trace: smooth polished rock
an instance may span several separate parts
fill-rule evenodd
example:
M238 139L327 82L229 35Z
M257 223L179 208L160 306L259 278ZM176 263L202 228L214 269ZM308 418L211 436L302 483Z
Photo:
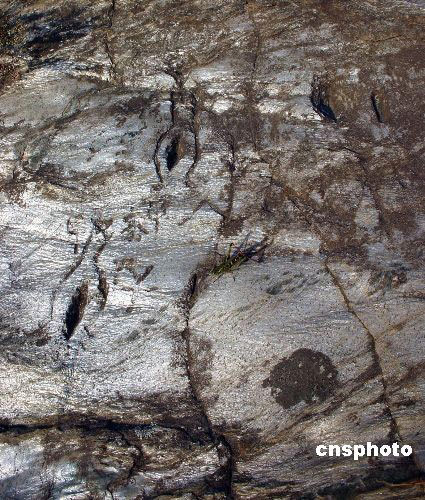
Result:
M424 305L425 181L423 172L424 58L422 45L425 2L404 0L341 2L330 0L190 0L0 1L0 497L22 499L252 498L416 498L425 468L424 429ZM318 444L365 444L410 444L413 456L355 460L345 457L317 457L315 449Z

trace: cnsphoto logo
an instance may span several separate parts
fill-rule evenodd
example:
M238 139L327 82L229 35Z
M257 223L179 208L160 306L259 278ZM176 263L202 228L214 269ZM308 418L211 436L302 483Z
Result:
M395 457L403 456L406 457L411 455L413 451L412 447L409 445L400 446L398 442L391 445L382 445L378 447L370 442L366 442L366 446L362 445L318 445L316 448L316 454L321 457L329 456L344 457L349 457L353 456L354 461L362 457L380 457L378 456L386 457L391 455Z

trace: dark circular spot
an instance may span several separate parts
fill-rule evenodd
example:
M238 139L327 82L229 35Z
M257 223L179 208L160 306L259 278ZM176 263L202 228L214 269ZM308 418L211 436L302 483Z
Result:
M296 351L288 358L285 358L276 365L272 369L268 378L263 381L263 387L271 387L271 392L277 403L284 408L289 408L302 401L304 401L309 404L327 399L333 392L338 385L337 377L338 372L332 363L329 357L321 352L303 348Z

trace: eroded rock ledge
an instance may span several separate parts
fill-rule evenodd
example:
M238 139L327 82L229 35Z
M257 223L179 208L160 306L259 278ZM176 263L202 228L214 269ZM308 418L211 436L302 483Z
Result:
M425 462L424 367L424 263L425 195L423 131L425 65L423 43L425 5L424 1L240 0L213 1L129 0L94 1L0 0L0 267L0 498L23 499L117 499L418 498L422 491ZM413 457L366 459L316 457L317 444L367 443L399 443L414 446ZM230 273L210 273L225 260L230 244L253 256L230 267Z

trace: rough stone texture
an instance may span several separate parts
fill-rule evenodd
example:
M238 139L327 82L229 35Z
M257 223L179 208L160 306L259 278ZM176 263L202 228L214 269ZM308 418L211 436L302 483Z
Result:
M0 497L10 499L117 499L418 498L423 494L425 463L424 265L425 201L423 122L425 114L424 1L250 0L79 0L0 0L0 346ZM414 455L408 458L359 459L315 456L317 444L361 444L368 441L379 444L397 442L413 445ZM225 261L230 243L252 258L222 275L209 272Z

